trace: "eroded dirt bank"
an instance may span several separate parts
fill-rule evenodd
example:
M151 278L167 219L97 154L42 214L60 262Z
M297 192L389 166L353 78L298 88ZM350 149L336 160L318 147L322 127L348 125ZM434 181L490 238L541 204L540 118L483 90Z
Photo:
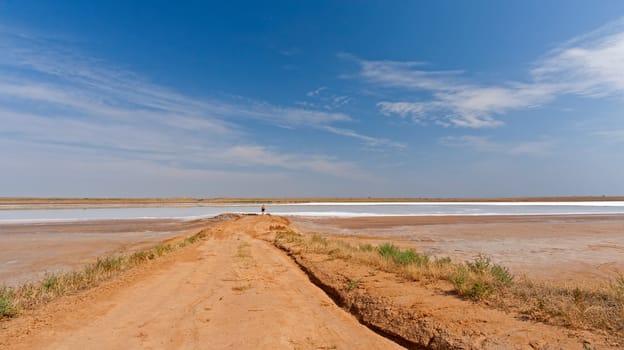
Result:
M315 284L319 286L339 304L358 318L362 323L409 348L444 349L622 349L621 336L602 331L577 330L530 321L525 315L512 311L507 312L457 297L450 284L442 281L423 284L368 266L330 257L326 255L302 252L298 245L285 243L277 245L295 260Z

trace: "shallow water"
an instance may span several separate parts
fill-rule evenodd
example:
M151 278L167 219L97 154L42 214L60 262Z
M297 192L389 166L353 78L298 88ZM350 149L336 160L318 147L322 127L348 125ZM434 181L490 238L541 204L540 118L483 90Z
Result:
M316 203L294 204L273 204L266 207L269 213L277 215L306 216L341 217L376 216L419 216L468 215L538 215L589 214L624 214L624 202L493 202L489 203L477 202L459 202L435 203L411 202L413 203ZM259 213L261 205L239 204L192 207L138 208L64 209L29 210L0 210L0 223L63 221L99 219L162 218L172 218L191 219L216 216L225 213L237 213L246 214Z

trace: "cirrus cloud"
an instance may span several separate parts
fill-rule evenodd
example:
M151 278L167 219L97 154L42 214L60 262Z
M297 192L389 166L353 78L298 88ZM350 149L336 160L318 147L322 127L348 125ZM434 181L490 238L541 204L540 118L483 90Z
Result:
M476 128L496 127L504 124L500 117L511 111L535 108L542 106L563 95L576 95L591 98L598 98L610 96L621 96L624 91L624 19L604 26L588 34L572 39L547 53L535 62L528 72L529 78L526 82L514 81L505 81L497 85L485 85L470 81L464 75L462 71L453 70L439 71L426 69L428 65L421 62L374 61L361 59L351 56L360 66L359 76L370 83L383 87L404 90L404 95L428 93L431 98L405 99L394 101L381 101L376 105L384 115L397 115L403 118L410 117L414 122L424 124L431 122L445 126Z

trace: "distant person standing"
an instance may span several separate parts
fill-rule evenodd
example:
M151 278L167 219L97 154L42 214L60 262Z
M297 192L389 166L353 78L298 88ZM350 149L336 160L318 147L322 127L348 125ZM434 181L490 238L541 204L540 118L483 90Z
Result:
M263 216L264 215L266 210L266 208L265 204L262 204L261 208L261 212Z

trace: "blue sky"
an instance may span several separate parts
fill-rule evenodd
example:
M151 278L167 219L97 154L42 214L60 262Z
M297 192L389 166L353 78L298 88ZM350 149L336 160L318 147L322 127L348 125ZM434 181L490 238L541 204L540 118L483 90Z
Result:
M162 1L58 1L45 3L25 0L0 2L0 196L353 196L458 197L577 195L623 195L624 187L624 3L620 1L461 1L352 1L212 2L190 1L179 4Z

